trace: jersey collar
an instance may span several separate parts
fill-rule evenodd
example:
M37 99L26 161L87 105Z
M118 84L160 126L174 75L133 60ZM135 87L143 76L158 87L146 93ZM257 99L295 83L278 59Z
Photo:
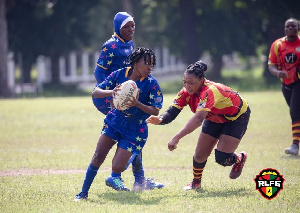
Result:
M115 32L114 31L114 36L118 38L119 40L120 38L120 42L121 40L124 44L125 43L124 39L123 39Z
M125 77L128 77L129 73L129 72L131 69L131 67L128 67L126 68ZM141 82L145 79L147 78L143 77L141 79L140 77L140 82Z

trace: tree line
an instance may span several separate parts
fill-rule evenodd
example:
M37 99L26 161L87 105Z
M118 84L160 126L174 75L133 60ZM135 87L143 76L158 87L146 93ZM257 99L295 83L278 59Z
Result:
M73 51L92 50L99 50L103 42L107 40L113 33L113 16L120 11L127 11L134 16L136 24L135 45L152 47L159 46L167 46L173 54L181 58L188 64L198 60L203 53L209 53L212 58L213 65L211 74L214 79L220 78L222 67L222 56L226 54L237 53L246 60L250 56L267 55L271 44L275 39L284 36L284 21L291 17L300 19L300 0L294 0L153 0L91 0L87 1L81 0L77 1L67 0L0 0L0 97L8 97L14 95L7 86L6 54L9 50L21 56L22 64L22 81L29 84L32 79L31 74L32 66L39 55L49 56L52 61L52 83L59 83L59 74L58 63L59 57ZM267 71L264 77L269 78Z

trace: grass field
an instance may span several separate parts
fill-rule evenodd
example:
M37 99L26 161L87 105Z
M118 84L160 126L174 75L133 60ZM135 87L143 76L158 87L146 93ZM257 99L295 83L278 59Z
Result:
M167 126L150 126L150 136L143 152L146 177L155 177L156 181L165 183L166 187L160 190L147 191L139 193L127 192L118 192L106 187L104 181L111 171L111 161L114 151L110 153L100 170L91 188L88 202L73 202L75 195L80 191L85 174L85 170L91 159L102 127L103 116L96 111L92 104L90 97L50 98L0 100L0 212L181 212L296 212L300 212L300 165L300 157L286 156L283 149L291 145L291 126L288 109L280 91L270 92L243 92L242 94L250 104L252 111L249 127L237 151L245 150L248 154L248 159L241 177L235 180L229 179L230 167L224 168L214 162L214 154L209 159L203 175L203 188L199 191L183 191L182 189L192 178L192 158L200 128L183 139L176 150L171 153L167 148L167 143L170 139L185 123L191 115L188 108L184 109L177 119ZM254 178L264 168L275 168L285 177L284 188L273 200L265 200L255 188ZM123 174L126 185L131 188L133 183L131 168ZM165 95L165 110L175 95L171 95Z

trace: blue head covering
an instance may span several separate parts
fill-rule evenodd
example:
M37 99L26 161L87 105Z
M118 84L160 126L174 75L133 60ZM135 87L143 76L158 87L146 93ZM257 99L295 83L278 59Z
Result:
M126 12L119 12L115 15L113 23L114 25L114 31L115 31L117 35L121 37L120 33L120 29L127 23L130 21L133 21L133 17Z

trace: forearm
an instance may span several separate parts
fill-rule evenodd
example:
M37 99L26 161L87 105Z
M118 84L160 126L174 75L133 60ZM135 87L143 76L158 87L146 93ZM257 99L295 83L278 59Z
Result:
M270 65L269 64L268 69L272 75L277 76L275 77L280 78L285 77L282 75L284 75L282 71L278 69L275 65Z
M184 128L181 129L174 137L175 137L179 140L189 134L202 125L203 119L196 116L192 117L184 127Z
M103 90L98 87L96 87L92 93L92 97L95 98L103 98L107 97L112 96L113 92L113 90Z
M136 107L147 113L151 115L157 116L159 114L159 110L156 108L152 106L148 106L141 103L142 102L137 102L136 106L134 107Z
M173 106L170 106L162 115L160 115L161 120L162 118L162 123L161 121L160 125L164 125L172 122L178 115L181 111L181 110Z

